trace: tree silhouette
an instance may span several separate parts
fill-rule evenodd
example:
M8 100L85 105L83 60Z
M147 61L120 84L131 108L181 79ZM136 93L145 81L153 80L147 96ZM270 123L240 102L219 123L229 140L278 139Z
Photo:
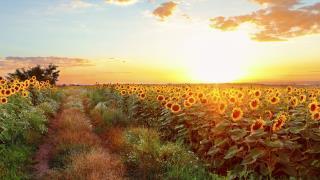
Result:
M16 69L14 73L9 73L7 77L10 80L14 79L18 79L22 81L29 79L33 76L35 76L36 77L38 81L45 81L49 80L50 84L51 84L55 85L58 80L59 75L60 71L58 70L58 66L54 65L55 64L51 64L44 68L39 65L36 66L26 70L25 68L17 69Z

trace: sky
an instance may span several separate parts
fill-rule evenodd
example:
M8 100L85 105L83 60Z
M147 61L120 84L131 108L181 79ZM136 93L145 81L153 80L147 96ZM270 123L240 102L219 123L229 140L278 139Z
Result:
M268 82L275 83L320 81L320 0L174 0L22 0L0 0L0 77L17 68L27 68L39 64L44 66L53 63L58 65L61 71L59 84L68 83L88 84L97 83L205 83L236 82Z

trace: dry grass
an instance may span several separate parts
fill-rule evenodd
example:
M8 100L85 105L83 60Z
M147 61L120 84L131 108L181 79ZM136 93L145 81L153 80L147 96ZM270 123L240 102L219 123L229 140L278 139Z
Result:
M112 152L116 152L118 153L123 150L123 148L125 141L124 137L123 128L116 127L110 128L100 136L104 142L105 140L108 147Z
M54 142L58 147L62 145L64 146L78 144L89 146L98 146L100 143L100 139L93 133L92 132L92 128L90 124L84 115L80 111L72 109L67 109L62 112L61 118L56 128L57 128L57 133L56 131L54 138L53 136Z
M102 142L98 135L94 134L90 120L85 115L82 111L76 108L67 108L62 111L58 122L55 126L56 131L52 137L54 148L52 151L54 167L58 168L49 171L44 178L47 179L56 179L95 180L122 179L125 169L119 158L116 156L109 154L109 152L102 148Z
M121 176L124 172L124 168L120 161L120 160L114 158L108 153L107 153L102 149L93 149L92 151L86 154L81 154L77 155L72 158L72 163L70 169L68 173L68 176L76 179L88 179L92 180L109 179L122 179Z

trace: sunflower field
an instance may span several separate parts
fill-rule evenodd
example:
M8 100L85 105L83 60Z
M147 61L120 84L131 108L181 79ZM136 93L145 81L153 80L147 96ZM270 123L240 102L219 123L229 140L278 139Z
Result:
M217 174L234 178L282 178L286 179L291 178L315 179L320 173L320 105L319 101L320 89L316 87L269 86L235 85L143 85L106 84L93 87L101 91L106 91L113 96L114 101L108 104L118 104L131 121L131 123L143 123L145 127L155 128L160 132L162 140L185 143L199 158L208 170Z
M39 82L34 75L25 81L15 80L7 80L4 78L0 77L0 156L0 179L26 179L30 178L28 172L32 162L31 158L41 140L42 135L47 132L47 123L48 119L54 116L59 107L59 103L62 99L62 95L61 91L55 88L47 82Z

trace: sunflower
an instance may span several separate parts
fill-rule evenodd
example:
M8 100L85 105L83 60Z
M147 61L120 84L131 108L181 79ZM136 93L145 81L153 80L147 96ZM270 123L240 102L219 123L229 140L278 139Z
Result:
M190 104L194 104L196 102L195 98L191 96L191 98L190 96L187 100Z
M299 106L298 105L298 101L297 97L292 97L290 101L290 105L293 107Z
M271 98L269 99L271 100L269 100L271 104L273 104L274 105L279 103L280 99L281 98L275 96Z
M158 101L163 101L165 99L163 95L158 95L157 98Z
M290 86L287 87L287 92L290 94L292 91L294 89Z
M307 106L309 107L309 111L312 113L314 113L319 109L318 104L317 102L312 102Z
M306 95L300 95L299 99L300 103L304 103L306 100Z
M2 104L6 104L8 101L9 100L5 97L1 97L3 98L0 98L0 103Z
M223 102L219 104L218 110L219 114L224 114L226 110L227 106L227 104Z
M161 102L162 107L163 106L166 106L167 101L165 100Z
M234 122L239 121L243 116L243 111L239 108L234 108L232 111L231 117Z
M6 89L4 94L5 96L9 96L12 95L11 89Z
M141 100L144 100L146 96L146 94L145 93L141 93L139 96Z
M249 104L251 109L254 110L258 109L260 105L260 100L256 98L257 99L253 99L250 103L251 104Z
M320 120L320 112L316 112L312 114L312 119L315 120Z
M173 104L172 102L167 102L165 106L166 106L167 109L171 109L171 108Z
M186 100L184 100L184 104L183 102L184 107L188 108L192 106L192 104L191 104Z
M126 90L121 90L121 94L122 96L126 95Z
M236 98L235 97L231 97L230 96L229 101L231 104L235 104L236 100Z
M182 107L178 104L172 104L171 108L171 112L176 113L180 112L181 108Z
M266 110L264 113L266 119L267 119L271 120L273 116L273 114L270 110Z
M274 132L280 130L283 126L285 123L287 119L286 115L282 114L278 116L275 120L272 126L272 129Z
M2 79L4 80L0 80L0 85L5 85L6 84L6 80Z
M22 94L23 97L27 97L29 94L29 92L27 91L23 91Z
M258 130L263 128L265 124L265 121L263 119L259 118L260 119L255 120L251 126L250 128L251 132Z
M200 102L203 104L207 104L208 102L209 101L205 98L201 98L203 99L200 99Z
M261 95L261 91L260 90L256 90L254 93L255 98L256 97L260 97Z

